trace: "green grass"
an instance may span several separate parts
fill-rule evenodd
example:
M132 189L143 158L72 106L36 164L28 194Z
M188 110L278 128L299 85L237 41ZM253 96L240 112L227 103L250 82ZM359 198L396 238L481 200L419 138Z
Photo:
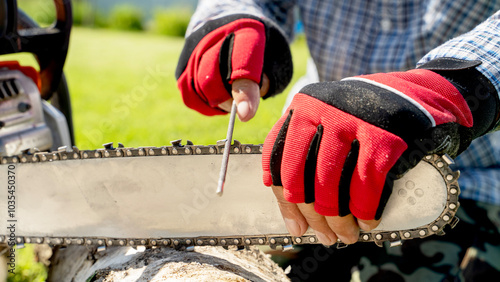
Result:
M188 139L197 144L213 144L218 140L225 138L229 116L206 117L184 106L174 76L177 61L183 45L183 39L142 33L74 28L69 53L65 69L72 99L75 133L77 146L84 149L96 148L107 142L121 142L127 146L157 146L168 145L170 140L181 139ZM275 121L279 118L286 95L279 95L261 102L256 118L247 123L237 122L235 126L234 138L245 143L262 143ZM308 51L302 39L292 46L296 71L294 77L294 81L304 72Z
M36 256L35 258L34 246L26 243L25 248L21 249L16 249L15 257L16 261L15 264L14 275L9 273L7 277L7 282L41 282L47 280L47 270L44 264L38 262Z

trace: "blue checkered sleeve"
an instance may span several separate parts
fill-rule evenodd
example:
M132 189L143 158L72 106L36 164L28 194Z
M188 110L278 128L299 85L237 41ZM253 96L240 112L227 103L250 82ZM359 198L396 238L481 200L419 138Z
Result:
M186 36L207 21L211 19L237 13L248 14L269 19L279 25L282 29L284 34L291 40L294 34L295 16L293 9L295 2L294 0L283 0L279 1L275 0L263 0L259 1L245 0L219 0L215 1L211 0L200 0L196 10L191 19Z

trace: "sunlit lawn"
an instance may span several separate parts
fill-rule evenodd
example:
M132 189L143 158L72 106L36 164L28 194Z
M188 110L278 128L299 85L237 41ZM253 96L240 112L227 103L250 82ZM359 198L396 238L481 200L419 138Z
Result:
M75 28L72 37L69 54L65 68L72 99L76 140L78 146L85 149L98 147L107 142L121 142L127 146L157 146L168 145L170 140L181 139L188 139L197 144L213 144L218 140L225 138L229 116L206 117L184 106L177 88L174 75L177 62L183 43L183 38L170 38L149 34ZM256 118L246 123L236 122L234 138L245 143L262 143L268 131L279 117L286 94L261 102ZM303 74L308 53L303 40L293 46L294 61L296 66L294 80Z

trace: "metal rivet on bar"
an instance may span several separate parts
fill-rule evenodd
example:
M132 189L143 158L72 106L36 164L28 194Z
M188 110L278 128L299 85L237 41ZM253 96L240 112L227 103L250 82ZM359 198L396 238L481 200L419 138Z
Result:
M209 244L213 246L217 244L215 243L217 243L215 239L210 239L209 242Z
M234 239L233 242L236 246L237 245L239 244L239 240L238 239Z
M167 154L167 150L164 148L161 149L161 154L164 155L166 155Z
M366 234L362 236L363 240L368 241L370 237L370 236Z
M452 176L454 175L448 174L446 177L447 180L449 181L453 180L454 177Z
M245 148L245 152L247 153L251 153L252 152L252 148L250 146L246 146Z
M455 188L451 188L450 191L450 193L454 195L457 194L458 190Z
M405 232L404 235L404 237L409 238L411 235L411 233L409 232Z
M270 241L271 244L276 244L277 242L275 238L271 238Z
M437 167L442 168L444 166L443 162L438 162L437 165Z
M444 215L443 218L444 221L449 221L450 219L451 218L447 215Z
M138 153L140 156L144 156L145 154L145 153L144 149L140 148L142 149L139 149Z
M214 154L216 151L214 147L212 145L209 149L209 153L212 154Z
M436 225L434 225L430 228L434 231L438 231L439 229L440 228Z
M196 148L195 152L197 153L195 154L201 154L202 152L200 148Z
M128 156L132 156L132 151L128 149L126 152L127 157Z
M300 244L301 242L302 244L302 238L298 237L296 238L295 239L296 243Z
M185 154L191 154L191 149L187 147L184 149Z
M203 245L203 240L199 239L198 241L197 239L197 244L199 245Z
M420 230L419 233L420 236L422 236L426 235L426 231L424 230Z
M380 240L384 237L380 234L376 234L375 238L378 240Z
M245 244L250 245L251 244L251 240L249 239L245 239Z
M150 149L148 153L150 155L155 155L155 153L153 149Z

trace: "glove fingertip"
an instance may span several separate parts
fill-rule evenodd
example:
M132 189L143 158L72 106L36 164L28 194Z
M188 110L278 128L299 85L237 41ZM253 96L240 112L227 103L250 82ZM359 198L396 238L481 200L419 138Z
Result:
M265 186L269 187L273 185L271 174L269 171L264 171L263 174L263 182Z

